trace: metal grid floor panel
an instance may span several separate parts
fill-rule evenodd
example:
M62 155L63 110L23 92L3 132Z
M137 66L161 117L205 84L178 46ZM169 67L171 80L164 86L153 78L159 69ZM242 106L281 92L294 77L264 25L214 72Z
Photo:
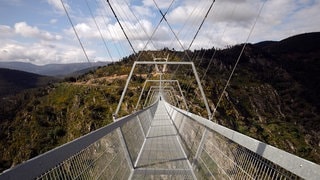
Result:
M193 179L192 172L190 165L181 145L179 141L177 132L169 116L166 111L164 104L160 102L159 104L154 118L151 122L151 126L149 132L146 137L145 143L142 150L134 171L132 178L135 179L150 179L150 177L166 177L170 179Z
M160 115L164 117L157 119L153 119L152 124L151 122L151 127L154 126L168 126L172 125L172 122L169 118L168 120L169 116L167 115L166 115L162 114L164 115Z
M161 136L163 137L166 136L176 136L177 134L177 133L174 127L172 125L170 126L165 126L155 127L151 127L148 135L147 138L148 139Z

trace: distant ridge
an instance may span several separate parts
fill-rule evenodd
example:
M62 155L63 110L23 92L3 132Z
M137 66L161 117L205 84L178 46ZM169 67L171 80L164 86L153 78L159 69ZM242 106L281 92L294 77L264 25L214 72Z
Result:
M257 46L261 48L270 52L277 53L289 53L287 52L294 53L298 53L296 52L302 53L306 53L312 51L318 51L320 48L320 32L309 32L311 33L306 33L293 36L284 39L280 41L265 41L255 44Z
M0 62L0 68L4 68L23 71L48 76L66 76L75 72L78 72L85 69L90 69L91 67L95 68L101 66L105 66L109 64L108 62L94 62L90 64L88 63L81 63L61 64L50 64L41 66L35 65L31 63L21 62Z
M52 77L39 75L37 74L21 71L8 69L0 68L0 97L3 97L7 95L12 95L20 92L26 89L41 87L46 86L49 82L53 82L57 81L57 79Z
M320 107L320 103L318 99L320 98L319 92L320 88L319 81L320 83L320 78L319 74L320 70L320 32L314 32L310 33L306 33L293 36L282 40L277 42L267 43L259 43L255 45L261 48L270 54L274 61L278 63L282 68L286 69L295 80L305 87L304 93L306 97L309 101L314 103L318 107Z
M320 33L308 33L295 36L279 41L265 41L260 43L247 45L245 50L229 86L217 110L217 122L222 125L312 161L319 164L320 160L320 102L320 48L312 49L320 45ZM136 55L131 55L109 66L98 68L92 72L76 78L70 78L62 83L58 83L14 96L1 99L0 108L0 172L44 152L112 122L112 118L132 63L136 59ZM199 57L199 54L203 54L204 59L195 59L195 64L200 75L204 74L214 53L215 57L205 77L202 82L205 88L206 97L213 103L217 102L230 74L235 61L238 57L242 47L240 44L223 50L203 49L190 52L190 57ZM189 67L180 67L180 71L176 71L176 67L168 66L167 72L169 76L174 73L176 78L182 79L181 86L184 92L190 111L203 115L208 115L202 106L200 94L196 90L197 86L192 79L188 77ZM140 91L144 81L149 77L144 74L136 75L132 80L121 110L124 115L135 110L132 104L138 101ZM183 59L183 52L171 51L163 50L155 53L161 54L165 52L171 55L175 54L178 61ZM135 72L149 72L150 78L157 77L155 71L149 71L143 67ZM146 61L153 57L148 53L141 57L141 61ZM16 81L12 79L4 82L8 84ZM21 76L28 76L17 72ZM304 40L304 36L310 40ZM6 76L11 72L5 72Z

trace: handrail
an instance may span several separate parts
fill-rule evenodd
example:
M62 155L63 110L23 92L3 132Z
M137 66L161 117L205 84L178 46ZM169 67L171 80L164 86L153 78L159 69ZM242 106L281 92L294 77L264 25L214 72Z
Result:
M178 108L166 103L166 105L168 112L172 119L175 119L176 113L180 113L194 121L199 123L204 126L208 129L212 130L221 135L253 152L266 159L278 165L286 170L291 172L296 175L306 179L320 179L320 165L316 164L312 162L294 155L272 146L264 143L248 136L242 134L215 123L197 115L191 113Z
M118 119L114 122L106 126L96 130L90 133L80 137L74 140L40 155L22 163L14 167L3 172L0 176L0 180L4 179L8 180L9 179L33 179L39 176L53 168L58 165L65 160L75 155L81 151L105 136L110 133L121 127L126 123L135 117L144 112L158 105L156 101L154 104L143 110L141 110L129 115ZM152 115L154 117L154 111Z

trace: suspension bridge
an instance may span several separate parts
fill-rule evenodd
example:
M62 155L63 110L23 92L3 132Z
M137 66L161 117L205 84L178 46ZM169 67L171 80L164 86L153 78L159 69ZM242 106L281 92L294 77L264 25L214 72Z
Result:
M212 121L214 115L211 111L194 63L189 61L170 62L167 58L159 58L155 57L149 61L135 61L132 67L114 115L114 122L79 138L25 162L2 173L0 179L320 179L320 166L314 163L222 126ZM202 98L208 116L204 118L190 112L182 90L179 81L175 79L163 79L166 68L171 65L184 65L191 66L192 71ZM135 69L137 65L153 65L159 74L158 79L149 79L145 81L133 113L127 116L118 118L118 114ZM187 50L189 50L214 2L213 1L192 41ZM157 85L150 86L147 95L143 96L146 91L146 84L153 82ZM226 88L239 61L243 48L227 83ZM87 54L74 27L76 35L87 58ZM131 47L135 51L127 35L121 27ZM166 19L165 14L159 9L162 16L161 21ZM113 13L117 17L109 1L107 1ZM73 25L65 7L64 8L73 27ZM180 42L176 34L172 31L178 42ZM146 45L151 42L152 34ZM176 92L175 84L180 92ZM186 54L187 60L191 58Z
M175 82L179 85L178 81L165 79L153 80L146 80L145 84L149 81L157 82L159 86L151 86L145 101L143 109L121 118L115 118L118 112L135 68L136 64L168 64L186 64L194 67L193 62L161 62L152 61L148 62L135 62L129 75L115 114L114 123L90 133L64 145L25 162L1 174L0 179L320 179L320 166L316 164L249 137L217 124L210 120L211 114L204 93L202 99L208 108L208 118L204 118L174 106L178 104L176 97L178 93L172 88L168 88L162 84L168 82ZM203 92L202 87L195 70L194 72L199 88Z

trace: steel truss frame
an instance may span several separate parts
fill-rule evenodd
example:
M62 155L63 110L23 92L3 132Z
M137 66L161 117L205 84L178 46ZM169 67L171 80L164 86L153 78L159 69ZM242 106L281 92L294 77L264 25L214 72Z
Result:
M183 94L180 84L178 80L160 80L162 81L158 80L149 80L147 79L144 84L139 97L138 101L136 105L135 110L137 110L142 97L144 91L147 84L147 83L152 82L161 83L159 82L168 83L176 83L178 87L182 98L185 105L187 111L189 110L188 106L186 102L186 100ZM144 109L145 105L145 103L143 106Z
M202 87L201 82L197 73L196 68L193 62L167 62L149 61L135 61L132 67L129 75L127 80L123 91L120 99L116 110L114 114L114 118L116 119L125 95L128 88L128 86L132 77L134 70L137 65L187 65L191 66L196 80L199 88L207 111L209 121L212 117L212 114L206 97ZM161 85L161 77L160 75L160 87Z

